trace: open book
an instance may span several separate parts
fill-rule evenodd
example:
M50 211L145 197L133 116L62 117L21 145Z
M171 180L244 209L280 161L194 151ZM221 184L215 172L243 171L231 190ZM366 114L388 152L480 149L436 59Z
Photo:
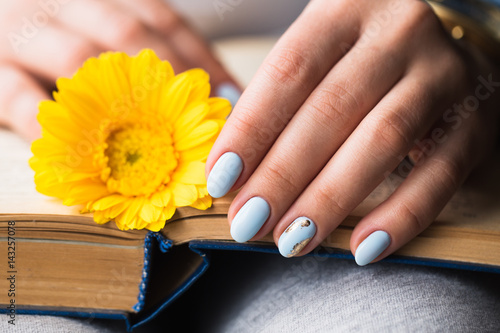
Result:
M180 208L160 233L141 231L119 231L113 222L103 225L95 224L91 214L79 214L80 207L64 207L58 200L46 197L36 192L28 160L31 156L29 144L8 131L0 130L0 243L4 257L0 261L0 309L7 313L13 308L19 313L59 313L94 317L126 318L130 326L140 325L166 306L186 289L207 268L209 252L211 248L278 252L269 234L259 242L237 244L231 240L226 214L232 199L231 195L215 200L212 208L202 211L191 208ZM497 154L468 180L429 228L386 260L407 262L500 272L500 163L500 154ZM323 243L313 255L325 255L350 258L349 243L350 235L357 222L377 205L388 197L403 179L391 174Z

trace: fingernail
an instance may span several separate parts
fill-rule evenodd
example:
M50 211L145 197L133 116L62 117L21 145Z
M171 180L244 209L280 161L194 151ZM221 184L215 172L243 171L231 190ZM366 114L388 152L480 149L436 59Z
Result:
M230 83L223 83L218 86L216 93L216 95L224 98L228 99L233 107L235 106L241 95L241 91L234 84Z
M243 163L240 157L236 154L231 152L227 152L220 157L215 164L210 173L207 180L207 190L212 197L217 198L224 196L232 187L241 173L243 168Z
M388 233L379 230L374 232L367 237L358 247L355 253L355 260L358 265L363 266L368 264L380 255L390 244L390 237Z
M249 199L238 212L231 223L231 235L234 240L241 243L250 240L261 228L266 221L270 213L270 208L267 202L263 199L259 197L254 197Z
M280 237L278 242L278 246L280 254L285 257L292 257L300 253L302 249L306 246L316 233L316 227L313 221L306 217L299 217L293 221L283 233Z

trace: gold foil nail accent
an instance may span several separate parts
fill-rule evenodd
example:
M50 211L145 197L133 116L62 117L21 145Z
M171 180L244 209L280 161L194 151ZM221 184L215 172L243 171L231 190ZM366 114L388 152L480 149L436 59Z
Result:
M308 219L300 219L302 220L297 220L292 223L285 231L285 233L288 233L300 227L308 227L311 223L312 222Z
M288 257L292 257L300 253L301 251L308 243L312 238L310 237L294 245L294 246L292 250L287 256Z
M287 230L286 228L285 233L288 233L296 229L300 226L299 223L293 222L295 223L293 223L287 227Z

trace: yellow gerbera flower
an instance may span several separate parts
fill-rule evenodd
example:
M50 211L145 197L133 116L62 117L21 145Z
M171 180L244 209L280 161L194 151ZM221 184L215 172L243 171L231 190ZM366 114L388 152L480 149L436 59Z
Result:
M57 82L58 91L54 93L54 101L45 101L40 103L38 119L42 127L42 138L33 143L30 164L35 173L35 181L38 192L62 199L65 205L86 205L86 211L94 212L94 220L98 223L105 223L113 219L121 230L145 228L157 232L175 212L176 207L187 206L203 209L210 207L212 202L206 188L204 169L207 156L231 109L229 101L219 98L209 98L210 89L208 73L198 68L176 75L168 62L162 61L150 50L144 50L134 57L130 57L123 53L104 53L100 57L88 59L80 70L70 79L61 78Z

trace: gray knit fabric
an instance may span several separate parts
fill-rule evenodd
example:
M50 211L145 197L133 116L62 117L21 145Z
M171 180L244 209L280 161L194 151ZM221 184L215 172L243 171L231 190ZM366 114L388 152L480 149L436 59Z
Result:
M451 270L382 263L359 267L352 261L330 259L324 262L319 262L313 258L297 259L286 262L280 258L269 257L266 265L266 277L253 289L238 293L236 304L245 304L244 307L227 304L220 310L230 315L214 324L213 332L400 332L500 332L500 276Z
M116 321L96 319L90 320L86 319L59 317L36 315L29 315L17 314L15 322L15 326L7 323L7 320L1 322L0 332L39 333L107 333L122 332L126 331L124 323Z

